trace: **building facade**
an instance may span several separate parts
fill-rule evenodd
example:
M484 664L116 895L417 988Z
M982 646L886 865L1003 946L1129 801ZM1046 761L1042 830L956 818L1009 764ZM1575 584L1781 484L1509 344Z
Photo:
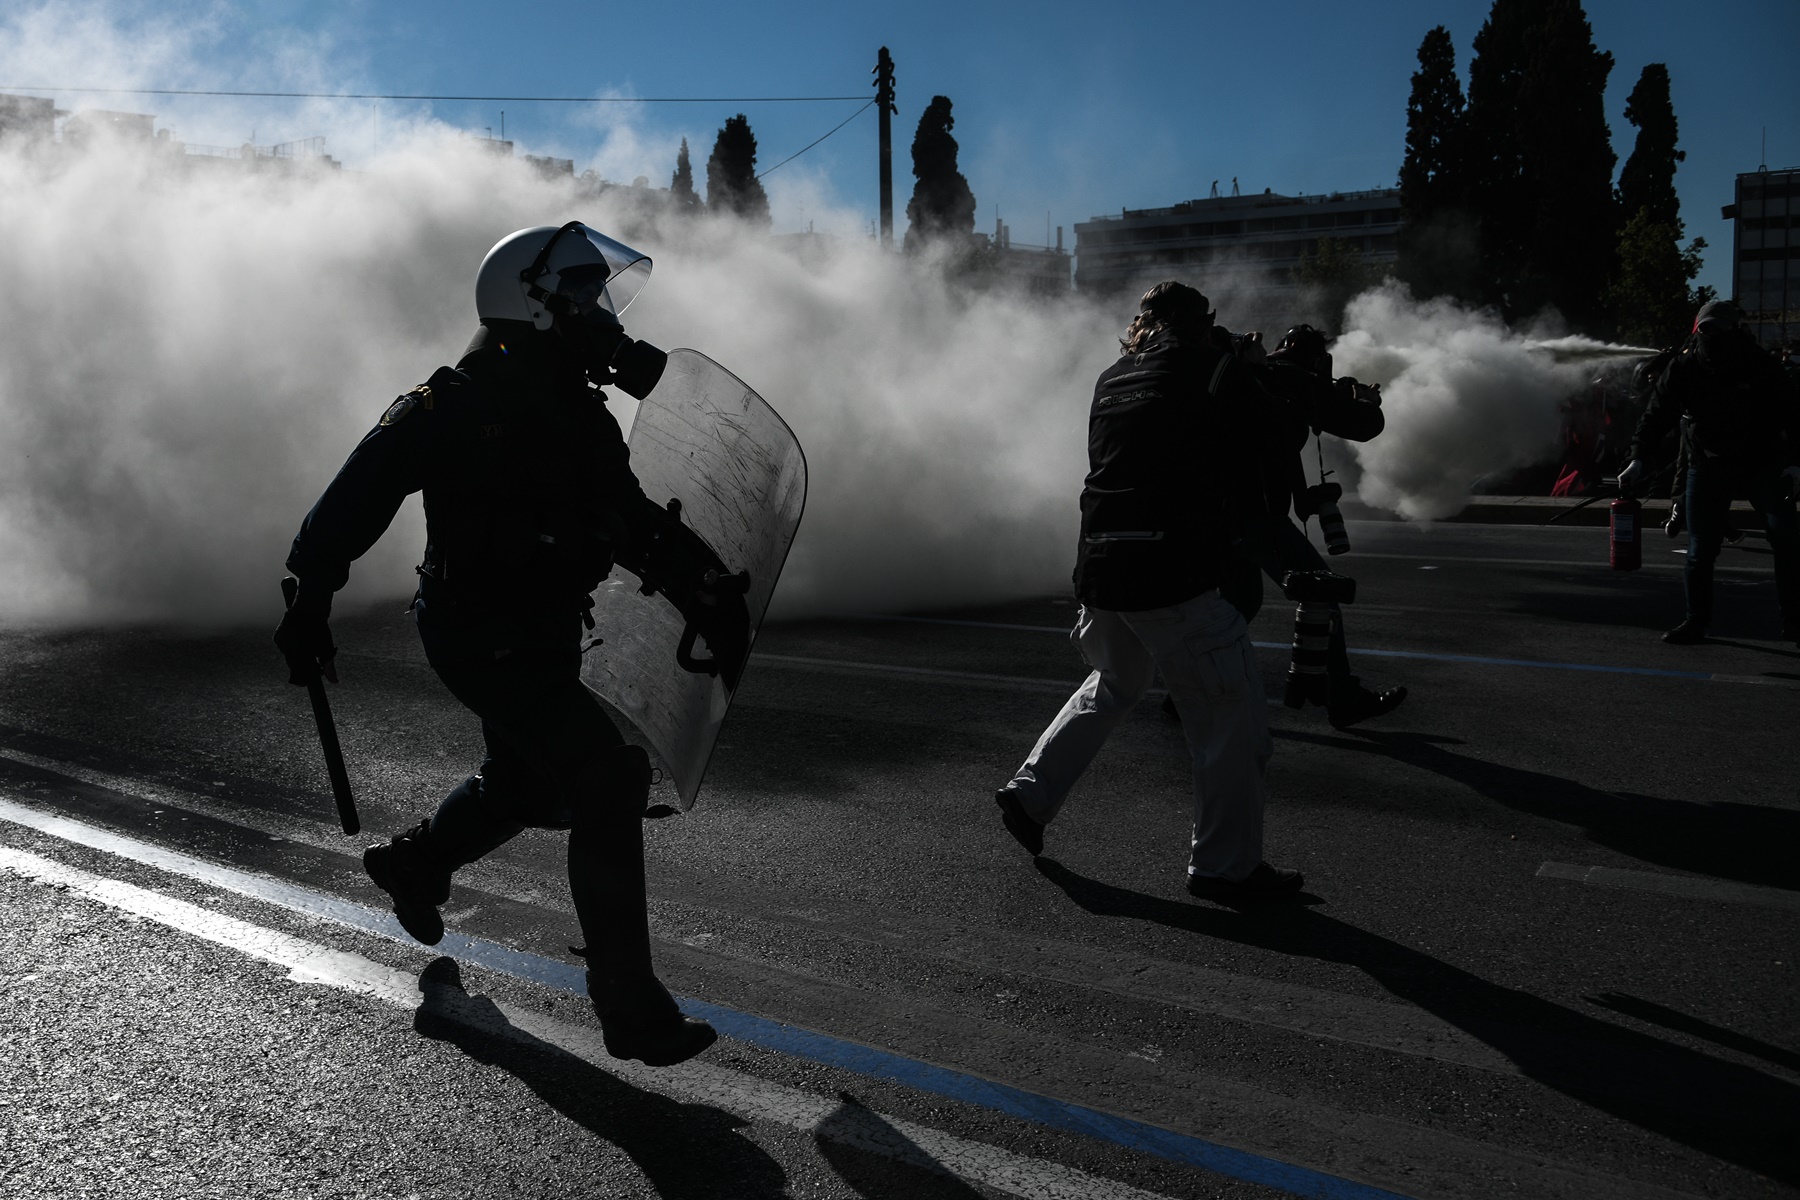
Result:
M1076 289L1085 292L1140 292L1160 279L1181 279L1214 296L1223 292L1258 309L1277 311L1292 306L1300 290L1293 276L1303 259L1318 255L1320 239L1333 239L1375 271L1389 268L1396 258L1396 236L1402 222L1397 188L1296 197L1272 193L1208 197L1157 209L1128 210L1076 224Z
M1763 345L1773 348L1800 337L1800 239L1795 236L1800 224L1800 167L1773 171L1765 169L1737 175L1735 202L1722 210L1725 217L1733 220L1733 299L1745 310L1748 323Z

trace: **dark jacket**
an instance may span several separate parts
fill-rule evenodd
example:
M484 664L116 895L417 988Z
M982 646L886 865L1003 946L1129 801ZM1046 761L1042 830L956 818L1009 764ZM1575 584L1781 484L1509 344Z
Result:
M1726 458L1749 466L1778 467L1800 462L1800 418L1776 361L1743 332L1710 347L1695 337L1670 362L1655 386L1634 434L1630 454L1635 459L1652 450L1685 417L1688 454Z
M1350 441L1367 442L1382 433L1386 423L1380 406L1358 397L1354 379L1333 380L1271 355L1267 366L1257 370L1272 405L1270 421L1272 436L1264 472L1269 491L1269 509L1278 516L1285 516L1308 486L1304 459L1301 454L1310 435L1324 433Z
M1236 505L1264 508L1258 444L1268 434L1256 424L1265 410L1259 388L1244 365L1211 345L1185 344L1171 335L1141 353L1122 357L1098 377L1089 413L1089 470L1081 496L1081 535L1073 583L1082 603L1110 610L1134 611L1174 605L1219 585L1234 555L1231 533Z
M619 426L579 369L554 356L527 353L484 328L456 368L440 368L428 381L397 399L354 451L305 518L286 566L309 587L342 588L351 562L366 552L387 528L407 494L423 491L429 541L420 572L445 602L478 617L574 615L612 567L616 540L655 519L656 508L646 499L632 471Z

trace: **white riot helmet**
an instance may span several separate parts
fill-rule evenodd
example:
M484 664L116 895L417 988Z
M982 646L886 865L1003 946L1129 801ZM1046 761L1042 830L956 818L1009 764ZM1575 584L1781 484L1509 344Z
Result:
M485 256L477 275L476 302L478 318L529 322L540 330L549 330L559 317L564 318L563 331L574 338L594 366L611 371L620 388L642 400L660 379L667 355L653 346L626 337L618 318L646 283L652 268L651 258L574 220L561 227L541 226L520 230L499 241Z

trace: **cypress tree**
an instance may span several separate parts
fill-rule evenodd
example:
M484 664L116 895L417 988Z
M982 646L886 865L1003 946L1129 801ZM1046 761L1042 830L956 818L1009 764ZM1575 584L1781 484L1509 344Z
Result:
M1421 296L1472 294L1476 268L1476 231L1467 209L1468 176L1464 94L1456 70L1456 56L1450 33L1441 24L1427 33L1418 50L1420 70L1413 75L1408 107L1406 150L1398 181L1403 224L1398 240L1397 275Z
M1618 192L1620 209L1628 218L1647 207L1654 222L1670 225L1680 225L1679 203L1673 183L1677 164L1685 160L1685 152L1677 149L1678 125L1672 105L1668 67L1663 63L1646 64L1626 104L1625 117L1638 131L1632 152L1620 173Z
M1605 297L1613 272L1619 224L1612 185L1615 162L1604 107L1605 88L1614 57L1594 47L1591 27L1579 0L1548 0L1542 23L1527 34L1529 61L1520 96L1519 114L1523 185L1530 202L1530 222L1519 292L1512 311L1527 315L1545 304L1552 305L1577 327L1596 333L1604 331Z
M1678 129L1670 95L1670 76L1664 63L1646 65L1625 106L1626 119L1638 129L1634 147L1619 176L1618 207L1625 220L1618 239L1615 283L1609 295L1617 331L1622 338L1645 346L1665 346L1679 341L1703 298L1690 285L1699 268L1704 239L1696 238L1685 250L1679 245L1684 232L1674 185L1675 166L1686 157L1677 147Z
M683 136L679 149L676 168L673 174L670 191L677 211L685 213L696 211L702 203L694 188L690 154L687 140Z
M1511 313L1531 230L1532 207L1524 186L1524 151L1521 139L1519 107L1528 65L1527 32L1540 22L1548 0L1495 0L1488 18L1474 39L1465 120L1467 179L1472 212L1478 224L1480 266L1472 297Z
M772 223L767 195L755 173L756 141L745 116L741 113L728 119L719 132L707 164L707 208L713 213L728 213L766 228Z
M957 168L958 143L949 133L954 124L951 99L936 95L921 116L912 146L913 172L917 181L906 211L909 224L903 248L914 252L930 241L947 236L973 234L976 202L965 176Z

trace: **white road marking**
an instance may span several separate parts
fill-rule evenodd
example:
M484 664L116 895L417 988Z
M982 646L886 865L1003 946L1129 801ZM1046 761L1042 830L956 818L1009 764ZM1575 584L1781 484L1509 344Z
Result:
M288 969L292 980L357 992L410 1012L420 1007L494 1035L549 1043L639 1087L688 1103L706 1103L746 1117L780 1125L1031 1200L1165 1200L1156 1194L1051 1162L1022 1157L992 1146L694 1060L672 1068L651 1068L609 1057L596 1031L491 1000L475 1006L458 988L228 916L136 886L99 876L20 850L0 846L0 868L47 885L64 888L115 909Z
M1081 678L1064 682L1037 678L865 662L770 654L756 652L752 657L752 662L840 674L938 678L979 686L998 687L1048 693L1066 696L1082 684ZM1158 701L1169 694L1165 688L1151 687L1144 692L1145 699ZM1266 704L1277 707L1281 702L1277 697L1266 697Z
M1360 559L1411 562L1428 562L1441 565L1486 565L1548 567L1559 567L1602 574L1613 574L1603 559L1575 560L1391 553L1357 551L1353 557ZM1732 566L1721 562L1715 566L1715 572L1772 575L1772 566ZM1684 569L1684 564L1646 562L1641 570L1678 571Z
M242 826L253 816L257 832L334 852L343 852L345 839L335 823L298 819L291 814L263 809L250 810L229 800L57 760L11 748L0 748L0 760L8 760L156 804L165 804Z
M1597 886L1658 893L1686 898L1719 901L1800 912L1800 892L1728 881L1623 869L1544 862L1536 873L1536 877L1566 880Z
M1378 1002L1233 976L1220 972L1160 974L1154 962L1143 976L1114 962L1112 974L1130 974L1115 990L1168 1004L1164 991L1219 989L1213 1002L1193 1004L1199 1010L1505 1073L1518 1071L1502 1052L1427 1012ZM1449 1181L1480 1177L1512 1180L1531 1189L1528 1194L1597 1200L1643 1200L1686 1195L1469 1140L1362 1114L1309 1108L1303 1123L1332 1131L1329 1144L1405 1145L1404 1179ZM191 878L253 899L324 918L361 931L382 933L411 950L417 949L391 915L264 876L250 874L0 798L0 819ZM1220 1080L1207 1080L1195 1102L1238 1111L1270 1103L1287 1112L1294 1101ZM544 965L564 966L488 944L477 964L542 984ZM1383 1176L1383 1152L1343 1165ZM538 1036L531 1013L519 1015L519 1026ZM578 994L579 970L566 968L573 979L561 986ZM1226 1150L1277 1167L1283 1160ZM1368 1189L1345 1180L1346 1194L1364 1194ZM860 1129L852 1112L835 1119ZM1049 957L1057 954L1057 943L1041 946ZM0 868L5 854L28 854L0 847ZM218 916L208 910L195 909L205 919ZM366 961L351 955L350 966ZM312 947L327 956L338 952ZM1279 1141L1289 1154L1293 1145Z
M752 662L858 674L898 675L928 679L935 678L1067 694L1080 684L1080 680L1061 681L1038 678L909 666L850 661L764 653L759 651L753 655Z
M1517 1064L1503 1052L1441 1018L1413 1006L1366 999L1173 962L1133 958L1129 963L1079 945L1032 938L1024 953L1016 941L990 940L965 932L939 953L948 960L1042 974L1074 984L1181 1008L1510 1075L1522 1074ZM244 897L339 922L356 929L382 928L405 945L411 942L390 914L260 875L215 863L0 798L0 818L73 843L143 863ZM911 946L919 935L904 928L866 927L860 936L877 944ZM706 945L707 952L737 958L729 944Z

